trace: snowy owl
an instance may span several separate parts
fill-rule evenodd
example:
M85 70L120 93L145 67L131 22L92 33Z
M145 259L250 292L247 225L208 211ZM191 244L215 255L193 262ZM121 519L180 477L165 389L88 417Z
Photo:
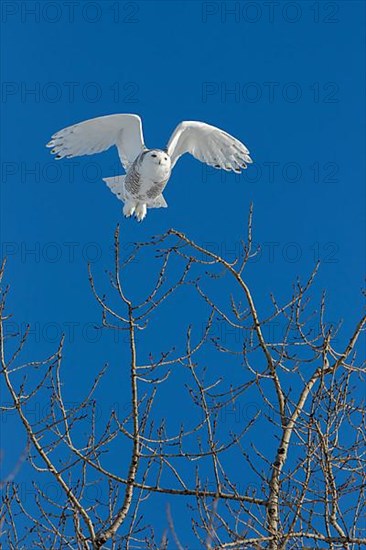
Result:
M211 166L222 169L239 173L252 161L245 145L232 136L220 129L202 122L194 121L183 121L176 127L165 149L149 149L145 146L142 129L142 121L137 114L114 114L92 119L70 126L55 133L46 147L52 148L51 153L56 155L56 159L69 158L103 152L115 144L126 175L102 178L114 194L124 203L123 213L127 218L134 214L139 222L146 217L147 208L168 207L162 193L177 161L184 153L190 153L197 159Z

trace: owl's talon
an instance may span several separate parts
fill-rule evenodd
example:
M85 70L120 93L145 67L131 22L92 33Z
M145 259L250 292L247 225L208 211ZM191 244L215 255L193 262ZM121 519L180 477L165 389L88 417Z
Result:
M142 203L138 203L136 207L135 212L136 217L139 222L141 222L145 217L147 213L147 208L146 204Z
M126 202L123 208L123 213L125 217L130 217L134 214L136 206L132 203L130 202Z

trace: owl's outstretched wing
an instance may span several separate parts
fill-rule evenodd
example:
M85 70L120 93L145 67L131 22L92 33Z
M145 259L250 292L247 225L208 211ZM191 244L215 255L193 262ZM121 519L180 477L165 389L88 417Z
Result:
M126 171L144 147L144 143L141 120L139 116L134 114L116 114L99 117L92 119L70 126L59 131L54 134L47 146L53 149L50 152L56 155L56 159L60 159L65 157L70 158L83 155L89 155L107 150L112 146L116 145L122 163Z
M245 145L235 138L222 130L216 127L197 121L182 121L176 128L171 136L167 146L167 151L171 158L173 168L179 157L186 153L189 153L199 160L209 165L229 171L232 170L239 173L248 166L246 165L253 162Z

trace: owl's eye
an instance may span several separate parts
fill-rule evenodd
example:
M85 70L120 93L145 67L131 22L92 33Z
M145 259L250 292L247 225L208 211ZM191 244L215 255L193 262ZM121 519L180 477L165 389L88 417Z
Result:
M153 157L157 157L157 155L155 154L150 155Z

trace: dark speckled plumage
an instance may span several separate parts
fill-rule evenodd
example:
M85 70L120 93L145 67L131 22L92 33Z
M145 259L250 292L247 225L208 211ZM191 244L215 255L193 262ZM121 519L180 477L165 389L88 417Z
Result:
M126 192L132 196L138 196L140 191L141 185L139 168L141 160L141 156L139 156L132 164L126 176L125 183L125 188Z

